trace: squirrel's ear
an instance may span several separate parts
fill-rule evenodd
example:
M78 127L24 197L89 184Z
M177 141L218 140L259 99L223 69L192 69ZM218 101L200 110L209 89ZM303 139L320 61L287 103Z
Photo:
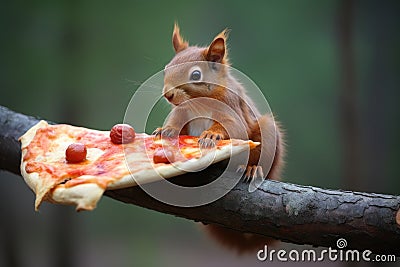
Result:
M174 25L174 29L172 37L172 41L175 52L176 53L177 53L187 48L188 46L188 42L184 41L184 40L180 34L180 30L178 25L176 22Z
M228 61L226 60L227 56L226 42L228 35L228 31L226 28L224 31L217 35L213 41L207 49L206 60L209 61L220 63L225 63Z

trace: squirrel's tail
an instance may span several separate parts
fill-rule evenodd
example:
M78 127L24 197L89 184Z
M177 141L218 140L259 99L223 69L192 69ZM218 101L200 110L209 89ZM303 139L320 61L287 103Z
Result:
M267 157L274 157L273 161L267 176L269 179L280 180L282 168L284 164L284 157L285 151L284 136L282 131L278 122L275 121L271 115L265 115L258 118L258 123L254 125L251 131L252 135L249 137L254 141L261 141L262 145L254 149L256 151L250 152L250 161L256 162L266 160L265 158L260 158L261 148L264 150ZM233 250L236 250L239 254L249 252L256 252L260 249L263 249L266 244L270 246L279 242L274 239L261 235L241 232L221 226L213 224L209 224L204 226L205 231L212 237L222 245ZM275 140L277 142L272 146L270 140Z
M279 241L267 237L262 235L247 233L240 232L232 229L225 228L225 227L213 224L205 225L203 227L208 234L215 240L223 246L227 248L237 252L238 254L249 253L257 252L258 250L263 249L266 244L270 247L270 246Z

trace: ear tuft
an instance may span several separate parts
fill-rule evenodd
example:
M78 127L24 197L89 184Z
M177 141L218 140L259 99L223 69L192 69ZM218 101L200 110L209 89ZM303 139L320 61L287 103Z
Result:
M228 37L229 30L227 29L226 29L220 33L215 37L213 41L207 49L206 60L209 61L220 63L227 63L227 54L226 41Z
M175 52L176 53L177 53L187 48L189 44L185 41L184 40L180 34L180 30L178 25L175 21L174 28L174 29L172 37L172 41Z
M214 39L221 38L222 38L226 41L228 39L230 31L231 30L227 28L225 29L214 38Z

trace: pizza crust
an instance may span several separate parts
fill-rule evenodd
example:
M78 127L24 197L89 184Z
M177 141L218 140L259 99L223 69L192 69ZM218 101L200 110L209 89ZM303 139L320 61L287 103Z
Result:
M26 168L27 162L24 161L24 158L27 152L27 147L31 142L35 136L38 129L49 126L47 122L42 120L32 127L22 136L20 138L22 152L21 165L20 170L21 168L21 173L25 181L32 190L36 193L35 208L37 211L40 204L43 200L46 194L51 188L47 188L43 185L38 173L35 172L31 173L26 173Z
M85 210L93 210L105 191L104 189L95 183L87 183L83 184L80 184L76 186L67 188L62 185L57 186L53 191L51 197L51 201L61 204L72 205L76 206L76 211Z
M21 173L29 187L36 193L35 207L36 211L44 200L55 203L71 205L75 205L77 210L91 210L95 208L97 203L106 189L120 189L153 182L183 174L187 172L198 171L212 164L223 160L249 149L250 146L255 147L260 143L250 141L232 140L232 145L226 146L210 151L198 159L192 159L185 161L176 162L155 167L149 168L153 164L149 159L148 167L134 173L134 175L129 174L108 183L107 188L103 188L96 183L92 182L97 177L88 175L78 177L81 179L87 179L88 182L67 187L64 183L49 187L42 183L42 179L37 172L27 173L26 168L27 162L23 161L27 151L27 147L31 142L35 136L38 129L48 126L48 123L42 120L30 129L20 138L22 151L21 169ZM125 165L120 168L127 168L130 163L135 164L136 158L131 159L126 154L125 161Z
M38 210L41 203L45 200L55 203L75 205L77 210L91 210L95 208L98 201L101 197L105 189L102 188L95 183L81 184L67 189L65 186L61 185L56 186L55 188L44 185L37 172L27 173L26 168L27 163L23 159L27 152L27 147L31 142L35 136L38 129L46 127L49 125L46 121L42 120L27 131L24 135L20 137L21 146L22 150L21 167L20 166L22 176L27 184L36 194L35 206L35 210ZM98 157L99 151L93 151L93 158Z

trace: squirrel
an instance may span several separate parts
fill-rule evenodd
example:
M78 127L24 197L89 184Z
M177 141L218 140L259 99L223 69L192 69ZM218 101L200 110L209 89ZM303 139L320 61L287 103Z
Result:
M175 137L179 135L191 135L199 137L199 146L206 148L213 147L218 140L231 138L246 139L262 143L250 151L247 165L242 165L237 169L244 172L244 177L247 181L258 178L264 178L264 172L269 179L279 180L284 163L284 156L285 150L284 137L279 125L270 114L260 115L253 101L248 97L245 89L241 83L234 78L230 72L226 41L228 36L228 31L224 30L216 36L208 47L189 46L180 34L179 26L175 22L172 39L175 55L164 69L164 80L163 95L172 106L172 110L163 127L155 130L153 135L167 137ZM209 224L204 227L209 234L222 244L239 252L254 251L272 240L268 237L255 234L246 234L214 224ZM199 99L214 100L215 102L208 101L196 104L195 100Z

